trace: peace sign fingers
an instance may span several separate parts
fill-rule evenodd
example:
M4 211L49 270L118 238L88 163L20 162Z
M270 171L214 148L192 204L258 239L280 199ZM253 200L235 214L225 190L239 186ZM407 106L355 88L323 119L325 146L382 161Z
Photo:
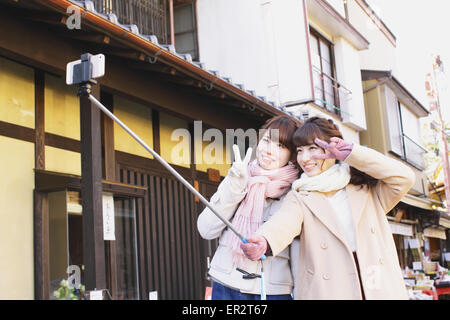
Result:
M243 162L242 161L240 154L240 151L238 145L234 144L233 147L235 162L239 163Z
M247 151L244 159L243 164L247 167L250 161L252 153L252 149L250 146Z
M252 148L249 148L243 160L242 160L240 152L238 145L234 144L233 147L235 161L229 171L233 176L240 178L244 178L245 181L247 179L248 173L247 174L248 166L252 153Z
M252 152L252 148L248 148L244 159L242 160L240 153L240 151L238 145L234 144L233 147L234 155L236 164L237 163L241 163L246 166L249 164L251 158Z

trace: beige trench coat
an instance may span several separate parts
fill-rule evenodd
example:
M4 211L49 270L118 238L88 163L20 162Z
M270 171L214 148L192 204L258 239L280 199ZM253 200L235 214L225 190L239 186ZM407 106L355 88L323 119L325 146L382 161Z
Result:
M352 252L346 243L346 238L332 208L324 194L318 192L290 191L286 196L280 208L269 221L256 232L266 238L274 255L276 255L289 245L296 236L300 235L300 246L298 254L290 256L293 266L295 282L294 299L362 299L358 274ZM413 185L415 178L413 171L402 163L371 149L356 145L344 162L380 180L376 186L370 188L351 185L346 187L353 218L357 248L357 257L359 262L362 284L366 299L408 299L395 247L389 224L385 215L394 207Z

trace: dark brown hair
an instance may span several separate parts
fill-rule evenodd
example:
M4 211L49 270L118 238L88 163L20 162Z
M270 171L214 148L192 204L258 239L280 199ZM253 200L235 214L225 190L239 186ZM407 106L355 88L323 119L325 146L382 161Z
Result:
M269 130L269 136L271 139L271 129L279 129L279 136L278 138L280 143L289 149L291 153L291 160L294 160L296 156L296 146L293 144L292 137L294 133L298 128L302 126L302 122L292 117L281 115L269 118L261 128L263 130Z
M341 132L332 120L328 120L320 117L312 117L305 121L303 125L296 130L292 138L292 141L296 148L300 146L315 144L314 140L317 138L330 143L330 138L335 137L343 139ZM350 172L351 176L350 183L356 185L362 185L372 186L376 184L378 180L350 166ZM303 170L298 166L301 173Z

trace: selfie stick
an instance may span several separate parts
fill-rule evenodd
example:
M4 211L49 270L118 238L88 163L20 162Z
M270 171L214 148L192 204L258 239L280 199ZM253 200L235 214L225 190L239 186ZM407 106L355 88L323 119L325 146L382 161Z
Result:
M207 207L235 234L240 238L243 243L248 243L247 239L239 232L238 232L230 222L222 217L206 199L186 180L156 152L151 148L138 136L100 102L95 97L91 95L91 85L96 83L96 81L91 79L83 79L86 80L80 83L80 88L77 95L86 97L110 118L120 126L142 146L153 155L155 159L159 162L186 187ZM87 59L89 56L82 55L82 64L85 61L88 68L92 68L92 63ZM263 260L267 257L264 255L259 259ZM85 74L92 74L89 72L85 72ZM83 71L87 69L82 67ZM86 60L83 60L84 56Z

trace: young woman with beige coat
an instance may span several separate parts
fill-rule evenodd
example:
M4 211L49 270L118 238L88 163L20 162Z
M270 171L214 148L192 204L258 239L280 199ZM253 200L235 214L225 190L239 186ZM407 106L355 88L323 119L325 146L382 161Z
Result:
M287 116L278 116L269 120L262 128L266 130L259 142L256 151L256 159L249 163L252 150L247 151L245 158L241 161L238 147L234 146L236 160L233 164L224 180L220 184L217 191L211 198L211 203L224 218L231 221L234 227L245 236L251 235L277 211L281 204L281 200L290 189L292 182L298 178L299 171L289 160L293 160L294 149L290 139L300 123ZM252 261L246 258L240 248L241 240L222 223L207 207L198 217L197 226L202 237L209 240L219 238L219 244L210 265L209 274L213 281L212 300L260 300L261 288L261 281L260 277L261 261ZM290 269L289 250L287 248L279 251L276 257L270 257L264 260L264 286L267 299L287 300L291 299L293 280Z
M298 180L293 183L291 191L286 195L280 208L254 235L248 238L249 244L242 244L241 247L248 258L252 260L258 259L263 253L277 255L289 245L295 237L300 236L300 247L296 253L297 257L292 261L295 280L294 299L404 299L408 298L397 255L395 245L386 215L402 198L414 183L415 175L409 167L399 161L371 149L344 141L340 132L331 120L315 117L307 120L295 133L293 139L297 149L297 161L303 172Z

